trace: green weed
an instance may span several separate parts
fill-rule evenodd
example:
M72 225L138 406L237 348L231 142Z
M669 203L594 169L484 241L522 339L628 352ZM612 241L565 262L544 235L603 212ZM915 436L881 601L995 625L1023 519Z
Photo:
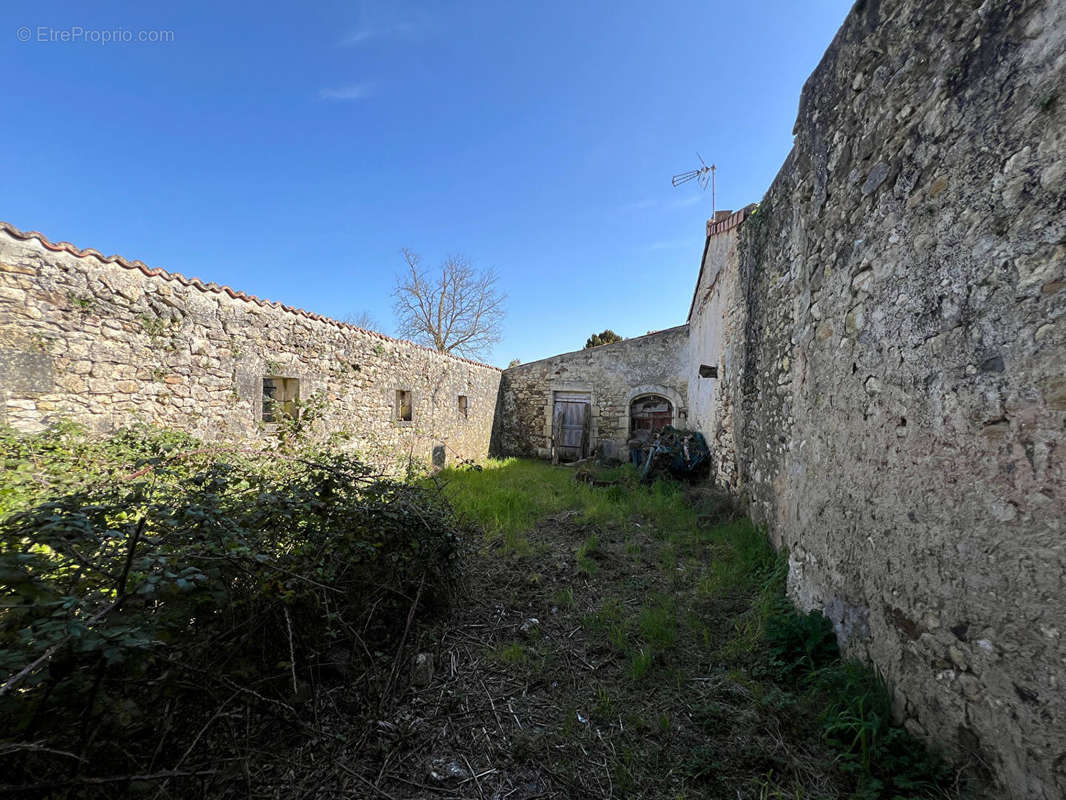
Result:
M785 598L787 555L775 553L762 530L740 515L735 501L710 488L689 489L669 480L643 487L629 466L596 473L597 481L618 481L614 486L591 486L574 480L573 469L508 458L486 463L483 471L445 470L446 493L458 510L485 530L490 541L501 537L515 556L554 546L559 558L572 548L585 589L598 598L598 606L579 618L589 648L581 658L561 657L549 667L538 653L514 642L493 652L495 659L540 675L578 668L559 708L569 709L543 746L560 752L572 736L588 748L590 727L576 720L576 708L587 709L599 720L618 720L608 753L600 751L620 796L702 797L717 792L749 798L927 798L950 783L940 762L892 721L889 691L872 671L841 660L831 626L820 614L798 614ZM562 617L578 612L574 589L536 562L544 577L535 587ZM691 708L692 715L665 716L663 708ZM556 652L546 631L543 652ZM589 686L586 669L595 669L596 684Z
M638 626L644 640L657 648L665 648L670 647L675 643L677 636L677 626L676 613L673 602L668 598L664 598L659 604L643 609L638 618Z
M138 317L141 327L149 337L153 341L166 334L173 324L172 320L143 314Z
M626 676L632 680L637 681L645 677L651 669L655 659L654 652L651 647L642 647L632 653L626 666Z
M575 608L575 598L573 588L568 586L555 591L552 595L552 601L559 609L568 610Z
M88 313L94 310L96 305L96 299L91 295L82 297L69 292L68 299L72 307L83 312Z
M592 577L598 572L599 568L594 557L602 554L599 548L599 538L594 534L586 538L582 544L577 548L576 554L576 558L578 566L578 573L587 577Z
M513 666L527 665L530 661L530 653L527 648L517 642L511 642L511 643L494 648L491 653L492 657L501 663Z

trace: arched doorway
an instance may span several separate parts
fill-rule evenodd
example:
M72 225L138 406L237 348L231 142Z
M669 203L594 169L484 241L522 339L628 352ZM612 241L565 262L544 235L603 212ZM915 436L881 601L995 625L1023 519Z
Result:
M630 405L630 432L631 436L647 431L643 436L649 436L672 423L674 412L673 404L665 397L655 394L644 394L633 399Z

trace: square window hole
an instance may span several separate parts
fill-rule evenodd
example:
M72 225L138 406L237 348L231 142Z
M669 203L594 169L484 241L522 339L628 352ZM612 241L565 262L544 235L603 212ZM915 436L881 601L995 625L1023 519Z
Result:
M395 419L399 421L410 422L413 418L413 411L412 392L409 390L396 390L395 397Z
M299 379L279 376L265 376L262 380L262 421L266 423L277 423L283 418L295 418L298 412L297 402L299 398Z

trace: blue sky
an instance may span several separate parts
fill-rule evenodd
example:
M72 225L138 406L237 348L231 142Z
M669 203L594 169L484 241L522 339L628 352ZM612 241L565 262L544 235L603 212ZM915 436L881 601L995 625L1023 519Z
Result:
M846 15L851 3L840 0L778 0L763 2L386 2L224 3L22 2L7 2L0 52L6 99L0 146L5 192L0 218L57 239L132 258L336 317L366 309L392 333L391 289L406 246L434 265L451 252L498 271L509 298L504 338L487 360L500 365L580 348L589 334L609 327L627 337L683 323L697 274L711 198L694 184L672 189L671 174L697 166L696 152L718 165L718 208L735 208L760 199L790 149L800 89ZM101 42L107 32L137 37L140 31L167 31L171 42Z

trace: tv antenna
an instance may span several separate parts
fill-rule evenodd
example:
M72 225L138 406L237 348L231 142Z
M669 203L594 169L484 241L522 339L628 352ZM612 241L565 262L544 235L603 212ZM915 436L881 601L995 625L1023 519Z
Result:
M709 182L712 189L712 219L715 212L716 200L716 165L707 165L698 152L697 153L701 166L697 169L687 171L673 176L672 183L674 188L696 179L702 189L706 190Z

